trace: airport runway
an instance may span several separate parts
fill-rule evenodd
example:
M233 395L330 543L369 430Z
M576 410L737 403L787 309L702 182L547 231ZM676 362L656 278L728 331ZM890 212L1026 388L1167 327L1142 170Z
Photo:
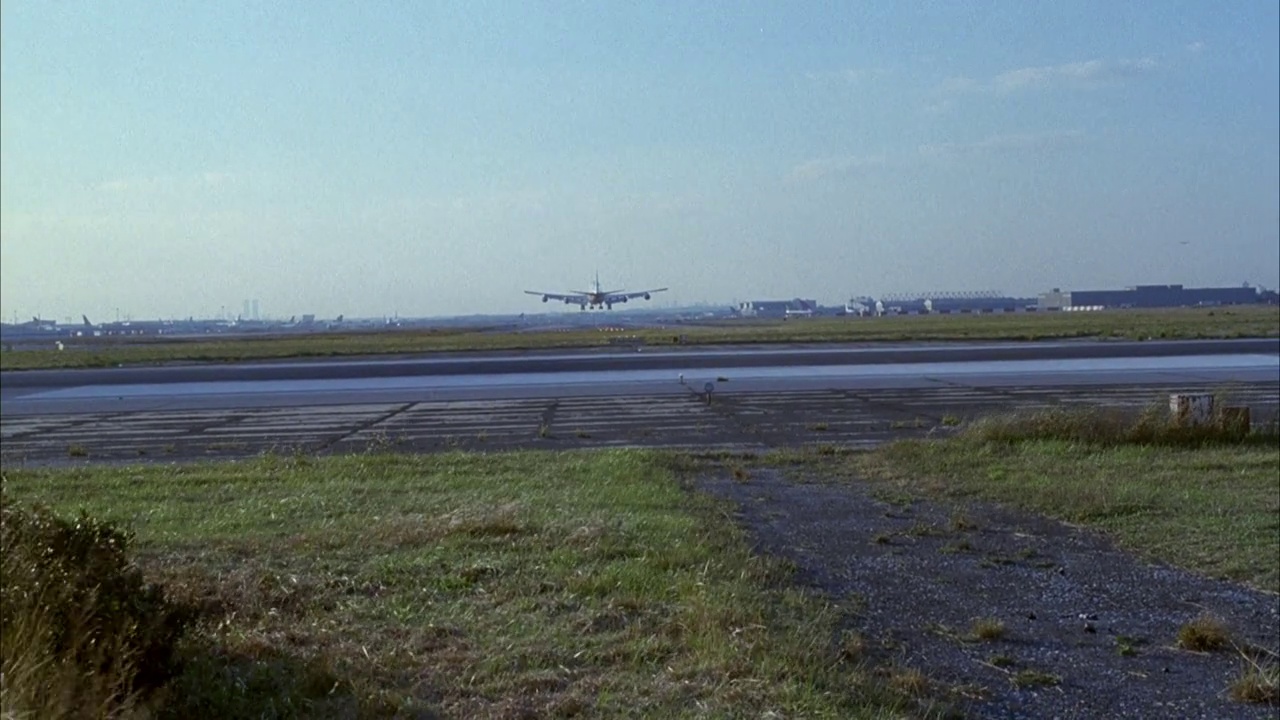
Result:
M264 451L326 453L389 449L416 451L604 446L724 447L751 449L810 444L869 446L892 438L949 431L958 421L999 410L1077 404L1143 406L1175 392L1226 392L1236 404L1249 404L1258 423L1275 417L1280 401L1280 339L1261 340L1123 343L1077 342L847 347L611 349L572 352L479 354L428 358L260 363L5 373L0 379L1 454L5 465L161 461L250 456Z

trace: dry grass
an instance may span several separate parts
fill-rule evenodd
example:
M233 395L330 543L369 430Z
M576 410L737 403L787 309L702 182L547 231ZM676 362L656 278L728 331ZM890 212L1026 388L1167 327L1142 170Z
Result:
M979 419L964 428L959 436L973 442L1011 444L1021 442L1050 440L1103 446L1144 445L1193 447L1214 444L1244 443L1273 446L1280 441L1280 430L1273 426L1250 429L1231 422L1222 412L1223 403L1216 403L1217 413L1210 423L1195 426L1180 424L1171 420L1167 405L1154 402L1138 412L1122 408L1058 408L993 416Z
M1003 638L1006 633L1006 627L1004 623L998 619L994 618L981 618L974 621L971 626L970 633L973 638L984 641L995 641Z
M83 506L135 527L141 565L173 594L202 608L201 624L183 646L184 671L172 682L161 717L330 717L450 716L482 718L637 715L655 717L721 716L880 717L895 715L914 702L869 675L860 661L859 639L840 635L845 611L788 584L794 568L751 554L744 536L718 504L681 488L662 453L622 452L307 458L269 456L252 462L197 466L7 471L6 493L64 508Z
M930 685L928 677L918 669L912 668L899 668L892 671L889 677L889 685L899 692L912 697L922 697L928 692Z
M1199 652L1212 652L1225 650L1232 646L1232 639L1229 631L1220 619L1210 615L1202 614L1182 626L1179 630L1177 636L1177 645L1184 649Z
M89 633L73 632L73 645L55 651L48 640L54 629L45 604L37 600L10 610L0 636L0 704L4 720L23 718L108 718L126 720L149 718L155 710L142 691L133 689L134 668L128 648L121 645L118 635L104 643L88 644ZM83 669L91 665L102 669L88 674Z
M1274 656L1258 660L1243 653L1244 666L1240 674L1231 684L1229 690L1231 697L1236 701L1276 706L1280 706L1280 664Z
M960 532L963 531L971 531L977 529L977 525L968 514L962 511L957 511L950 517L950 528L954 531Z
M138 577L123 558L127 538L83 517L69 520L20 508L10 501L6 489L0 533L0 667L0 707L5 718L146 718L155 710L155 692L167 674L168 654L180 629L169 625L174 610L137 581Z
M842 659L848 662L858 663L863 661L867 648L867 643L865 638L861 633L851 630L846 630L841 633L839 645L840 654Z

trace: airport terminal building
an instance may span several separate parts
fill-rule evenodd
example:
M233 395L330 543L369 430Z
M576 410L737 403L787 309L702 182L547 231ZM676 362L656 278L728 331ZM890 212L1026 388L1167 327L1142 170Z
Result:
M806 316L817 314L818 305L816 300L795 298L790 300L760 300L744 301L739 303L736 313L742 317L773 318L783 318L793 316Z
M1246 285L1235 287L1186 288L1180 285L1140 285L1118 290L1089 290L1064 292L1058 289L1040 295L1038 305L1041 310L1194 307L1232 305L1256 304L1264 300L1257 288Z
M972 292L949 292L888 295L873 301L873 312L877 315L912 314L934 314L1009 313L1025 311L1036 307L1036 299L1012 297L995 291L976 291Z

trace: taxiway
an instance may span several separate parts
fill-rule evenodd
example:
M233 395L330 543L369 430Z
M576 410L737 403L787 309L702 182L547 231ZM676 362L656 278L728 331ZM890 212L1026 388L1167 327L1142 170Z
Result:
M481 354L425 358L200 365L6 373L0 379L0 421L4 463L38 464L241 457L269 450L315 453L360 451L372 448L431 451L455 448L485 449L626 446L763 448L814 443L865 446L898 437L946 431L960 420L1000 410L1079 404L1143 406L1175 392L1215 392L1251 407L1258 423L1274 418L1280 402L1280 339L1185 342L1111 343L1089 342L774 348L694 348L653 352L617 348L578 352Z

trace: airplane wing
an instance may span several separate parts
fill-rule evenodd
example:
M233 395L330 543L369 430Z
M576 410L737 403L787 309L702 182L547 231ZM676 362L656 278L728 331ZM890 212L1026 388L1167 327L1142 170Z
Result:
M580 300L585 302L586 298L586 294L563 294L534 291L525 290L524 293L542 297L547 300L568 301L578 301Z
M668 288L662 288L639 291L620 293L612 293L608 296L611 300L637 298L642 297L649 300L649 294L666 291Z

